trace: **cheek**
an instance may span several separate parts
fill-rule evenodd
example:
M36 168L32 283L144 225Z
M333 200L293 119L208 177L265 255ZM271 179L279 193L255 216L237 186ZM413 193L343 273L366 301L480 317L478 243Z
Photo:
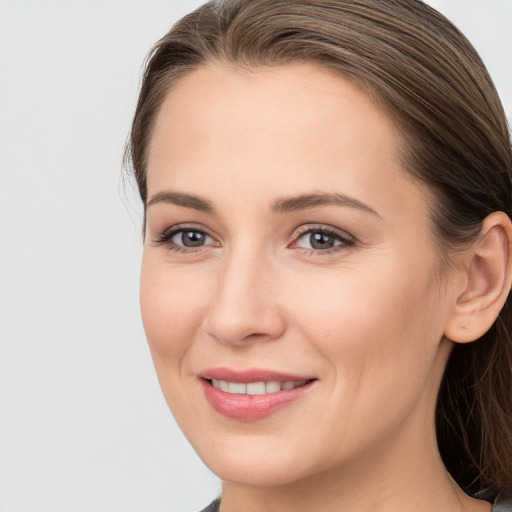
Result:
M315 348L317 358L326 362L324 380L330 391L321 409L325 420L320 426L324 438L333 440L340 453L355 454L370 442L373 436L377 439L392 434L420 402L428 408L436 401L420 398L435 395L438 383L432 370L435 365L437 351L442 334L441 320L436 301L436 289L423 277L414 278L414 268L409 273L406 264L395 268L388 267L385 272L357 273L340 273L339 280L332 277L324 281L312 275L309 283L302 280L300 288L295 290L293 323L302 329L300 337L308 340ZM423 409L425 414L430 414L430 409Z
M208 279L203 276L193 276L189 273L161 262L155 254L144 254L140 282L140 298L142 318L147 339L157 376L164 396L179 425L194 425L194 416L200 391L196 377L188 370L189 365L183 363L190 354L197 331L208 309Z
M294 323L301 326L305 337L313 341L318 352L328 360L343 386L349 379L355 384L373 383L374 389L383 389L387 384L397 386L409 379L413 381L420 375L425 378L433 361L443 330L436 297L437 293L428 272L418 273L415 266L404 261L396 265L388 265L384 268L373 267L363 272L355 269L327 275L312 274L307 280L300 279L300 289L295 289L288 300L293 301Z
M166 265L156 261L154 256L145 254L143 259L140 283L140 298L142 318L149 346L158 372L161 364L166 364L166 371L178 366L186 353L207 309L207 299L204 292L207 282L203 276L193 276L176 268L170 268Z

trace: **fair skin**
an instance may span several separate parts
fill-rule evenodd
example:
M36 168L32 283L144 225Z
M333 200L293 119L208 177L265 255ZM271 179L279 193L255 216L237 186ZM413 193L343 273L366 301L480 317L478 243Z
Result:
M485 326L479 311L485 307L489 319L498 312L510 274L508 261L510 225L500 213L489 219L484 230L486 244L474 265L479 245L454 256L452 272L443 272L429 219L427 192L401 169L397 155L399 141L393 123L375 107L368 97L346 80L312 64L297 64L245 71L213 63L188 74L174 85L160 110L152 136L148 162L148 207L141 281L141 307L148 342L165 397L182 430L207 465L223 480L222 511L340 511L489 511L490 504L467 497L448 476L437 450L434 422L436 396L453 341L471 342ZM206 396L208 388L223 404L223 391L214 390L205 372L220 368L241 371L257 369L294 375L307 381L303 394L263 417L248 417L214 408Z

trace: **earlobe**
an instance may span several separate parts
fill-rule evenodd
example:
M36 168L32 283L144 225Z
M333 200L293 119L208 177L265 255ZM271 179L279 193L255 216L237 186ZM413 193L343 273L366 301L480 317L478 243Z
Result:
M493 324L502 308L511 289L512 273L512 224L510 219L504 212L494 212L485 219L479 237L468 252L465 268L465 288L457 295L453 310L445 329L445 336L452 341L459 343L465 343L477 340L487 332Z

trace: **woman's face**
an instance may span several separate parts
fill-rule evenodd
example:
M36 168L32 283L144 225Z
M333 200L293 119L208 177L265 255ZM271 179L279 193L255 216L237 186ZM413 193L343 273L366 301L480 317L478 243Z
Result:
M206 464L224 480L257 485L288 483L332 470L344 471L384 456L397 463L435 445L433 422L436 393L450 347L442 335L453 301L453 285L443 279L431 232L426 194L400 167L397 156L398 142L392 122L375 108L367 96L345 80L312 64L296 64L245 71L211 65L194 71L176 83L163 104L154 129L149 152L147 225L141 280L142 315L151 352L165 397L181 428Z

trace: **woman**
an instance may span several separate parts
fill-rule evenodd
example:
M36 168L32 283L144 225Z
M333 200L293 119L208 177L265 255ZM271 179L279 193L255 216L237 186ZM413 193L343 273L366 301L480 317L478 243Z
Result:
M223 480L222 497L208 511L467 511L512 510L505 493L512 482L512 358L510 289L512 280L512 157L507 123L492 81L472 46L444 17L418 0L223 0L210 2L181 20L158 42L147 63L128 150L145 210L144 251L141 279L141 307L146 334L165 397L183 431L206 464Z

